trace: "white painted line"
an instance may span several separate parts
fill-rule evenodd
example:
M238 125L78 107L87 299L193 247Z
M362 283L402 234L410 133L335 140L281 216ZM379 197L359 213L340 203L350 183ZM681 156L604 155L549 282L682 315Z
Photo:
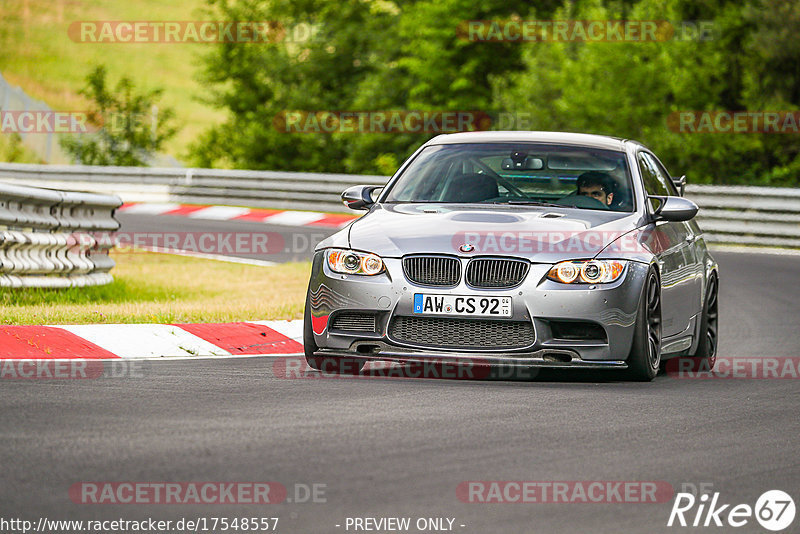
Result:
M284 212L269 216L263 219L262 222L268 224L274 224L292 226L301 226L323 219L326 214L314 212L284 211Z
M261 260L228 256L175 249L171 249L160 247L136 247L139 249L159 253L163 253L211 260L265 267L271 267L277 265L276 262Z
M304 353L289 353L285 354L235 354L213 355L183 356L155 356L136 358L127 358L128 360L145 361L169 361L206 360L229 359L258 358L275 358L304 356ZM78 358L73 359L43 358L40 361L66 361L70 362L77 361L83 361L96 362L100 361L117 362L122 360L119 358L94 358L90 359Z
M303 342L303 319L298 320L293 320L289 321L285 320L259 321L247 321L250 323L266 326L289 338L302 344Z
M305 356L303 353L289 353L285 354L236 354L214 355L190 356L178 356L156 357L136 358L137 361L162 361L177 360L181 361L190 360L206 360L229 359L256 358L275 358ZM119 361L119 359L94 359L90 361Z
M193 212L188 215L189 218L219 220L228 220L249 213L251 209L242 207L222 206L211 206Z
M284 354L235 354L213 355L183 356L155 356L136 358L127 358L128 360L145 361L171 361L176 360L180 361L193 360L241 359L244 358L275 358L304 356L304 353L288 353ZM122 360L119 358L78 358L70 359L48 358L41 358L36 361L65 361L72 362L79 361L96 362L100 361L117 362ZM57 326L56 327L63 328L63 326Z
M709 244L709 249L713 251L739 253L766 254L773 255L800 256L800 250L794 249L787 249L764 247L756 247L733 245L721 245Z
M58 326L101 347L122 358L136 358L192 356L224 356L230 353L178 327L160 324L116 324L114 325L74 325Z
M161 203L139 203L123 207L120 211L127 214L146 214L157 215L165 213L181 207L181 204Z

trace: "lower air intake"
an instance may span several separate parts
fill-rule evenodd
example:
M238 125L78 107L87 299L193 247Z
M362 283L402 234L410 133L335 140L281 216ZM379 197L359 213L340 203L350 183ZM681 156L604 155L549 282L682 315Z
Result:
M505 350L523 348L532 345L535 340L533 325L529 322L500 321L492 320L439 318L435 317L396 316L392 321L390 328L390 337L398 342L435 348L464 349Z
M376 315L368 313L348 312L342 312L337 314L334 318L331 326L331 330L349 331L358 332L370 332L374 333L376 330Z

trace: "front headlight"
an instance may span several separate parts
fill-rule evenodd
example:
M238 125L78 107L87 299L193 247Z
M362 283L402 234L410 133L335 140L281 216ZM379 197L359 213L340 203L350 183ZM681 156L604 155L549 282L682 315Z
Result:
M380 274L385 269L381 258L374 254L343 249L328 249L326 253L326 258L328 266L332 271L343 274L374 275Z
M587 261L569 261L561 262L552 267L548 273L547 278L554 281L567 284L576 283L593 284L614 282L620 277L624 269L626 262L622 260L589 260Z

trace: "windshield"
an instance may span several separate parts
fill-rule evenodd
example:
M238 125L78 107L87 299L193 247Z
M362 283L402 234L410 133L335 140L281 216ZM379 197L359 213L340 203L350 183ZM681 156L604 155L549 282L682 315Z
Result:
M424 149L405 170L384 197L384 202L395 203L413 202L420 203L542 204L581 208L631 212L634 208L630 176L624 152L577 147L524 143L499 143L495 144L459 144L430 146Z

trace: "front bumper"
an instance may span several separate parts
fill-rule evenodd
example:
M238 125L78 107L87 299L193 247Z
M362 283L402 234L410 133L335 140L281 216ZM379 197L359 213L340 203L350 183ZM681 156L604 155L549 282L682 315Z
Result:
M382 343L369 345L376 347L368 352L359 351L357 347L353 350L320 349L314 353L320 356L356 358L404 363L425 363L431 361L446 363L468 363L473 366L490 365L497 365L521 367L537 367L560 368L567 367L593 369L606 368L624 369L628 367L624 360L582 360L578 352L570 349L541 349L535 352L513 353L485 353L477 354L468 352L438 351L434 349L414 350Z
M433 288L416 285L408 281L403 272L401 259L385 258L386 273L370 277L332 273L325 264L323 252L317 252L313 263L308 302L312 320L314 340L319 349L316 354L402 362L447 361L467 361L515 366L546 367L624 368L631 346L635 321L642 287L649 266L636 262L629 262L622 276L613 284L581 285L566 285L547 280L546 275L553 264L533 264L522 284L512 289L477 289L467 286L463 279L454 288ZM413 300L416 293L444 295L491 296L512 297L512 316L498 321L528 322L533 325L533 340L528 346L514 348L437 346L435 338L423 344L399 340L392 337L391 321L398 316L413 317ZM333 328L330 319L343 311L375 313L375 331L354 332ZM565 339L555 326L564 323L582 322L600 326L604 335L592 339ZM431 317L454 317L432 313ZM465 265L469 258L461 258Z

